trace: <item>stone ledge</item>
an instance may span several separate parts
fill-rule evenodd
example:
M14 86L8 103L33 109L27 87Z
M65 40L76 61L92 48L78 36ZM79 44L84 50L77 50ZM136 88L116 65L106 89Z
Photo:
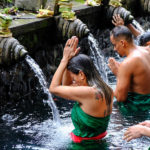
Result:
M13 20L12 25L11 24L10 29L13 34L13 36L19 35L22 34L29 32L34 31L38 29L44 28L48 26L50 26L54 23L54 19L53 17L51 18L43 18L27 19L19 19Z
M75 11L77 16L82 16L91 14L97 12L99 12L101 8L101 4L100 6L94 6L96 7L90 6L82 5L78 7L74 7L73 10Z
M12 21L12 25L10 27L11 32L13 33L13 36L15 36L29 32L34 31L38 29L44 28L50 26L54 23L54 17L48 18L37 18L33 15L26 14L22 17L26 17L26 19L15 19ZM83 16L87 16L88 18L88 15L95 13L100 11L101 6L96 6L94 7L83 5L77 7L73 7L73 9L76 13L77 16L80 20L80 16L82 18ZM33 17L35 19L27 19L29 16L29 18Z

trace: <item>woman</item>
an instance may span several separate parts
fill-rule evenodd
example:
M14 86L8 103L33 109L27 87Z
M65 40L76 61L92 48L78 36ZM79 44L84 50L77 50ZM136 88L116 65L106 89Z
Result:
M96 140L101 138L106 135L106 131L112 110L112 104L113 94L111 88L102 80L94 66L89 57L83 54L77 54L80 48L77 48L78 42L78 37L73 37L67 41L64 49L63 56L59 66L56 71L53 77L50 87L50 92L56 95L67 99L76 101L76 102L72 110L71 117L75 128L71 134L72 140L75 142L80 142L83 140Z

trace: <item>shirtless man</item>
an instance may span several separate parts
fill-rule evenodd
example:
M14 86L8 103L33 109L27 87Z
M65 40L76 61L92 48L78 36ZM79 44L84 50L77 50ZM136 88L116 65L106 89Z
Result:
M109 61L109 66L112 71L117 78L117 83L116 88L114 93L116 98L118 102L128 102L129 100L129 96L133 99L131 101L135 100L142 101L144 97L144 101L146 105L150 105L150 57L150 52L146 50L146 48L138 46L134 44L131 31L126 27L124 26L117 26L111 31L110 38L111 41L114 46L114 50L121 56L126 56L126 57L123 62L119 64L114 58L110 58ZM145 99L145 98L149 97L148 100L149 100L147 103ZM138 97L139 99L136 98Z
M146 136L150 137L150 121L146 121L142 122L136 125L132 126L128 128L124 135L124 140L126 140L128 142L132 140L133 139L140 138L142 136ZM145 52L145 48L150 51L149 44L150 46L150 32L145 32L145 33L141 35L142 34L132 26L132 24L128 25L130 26L127 25L128 29L130 29L130 30L135 37L139 36L140 34L139 41L139 45L144 46L148 46L144 48L141 49L144 49ZM124 25L124 21L123 20L119 15L115 15L113 18L112 22L115 26ZM113 71L117 72L119 67L119 63L114 60L110 60L113 65L114 62L116 67L114 67L115 70Z
M147 136L150 137L150 120L149 120L142 122L136 125L134 125L128 128L124 135L124 140L126 140L128 142L132 140L133 139L139 138L143 136ZM148 47L150 44L150 32L148 32L144 33L144 34L140 36L139 43L139 45L146 46L147 46L147 50L148 48ZM149 49L150 51L150 48Z

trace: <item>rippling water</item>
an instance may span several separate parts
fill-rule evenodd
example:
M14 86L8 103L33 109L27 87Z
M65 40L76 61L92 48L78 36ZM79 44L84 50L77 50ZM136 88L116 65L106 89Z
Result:
M137 150L145 150L149 148L150 142L150 138L143 137L138 139L132 140L131 142L127 142L123 140L123 135L125 131L128 127L137 123L144 120L143 116L125 116L121 114L114 100L113 110L111 118L108 129L108 134L103 140L95 142L84 142L80 144L76 144L71 141L69 134L72 131L73 127L70 116L71 114L71 109L73 102L60 99L56 99L57 103L58 103L60 112L61 124L59 125L55 124L51 119L46 119L44 120L41 118L42 121L37 122L32 119L32 117L27 121L26 121L30 114L24 118L22 118L22 124L18 123L19 114L17 115L5 114L1 117L0 124L0 134L1 132L0 141L0 145L1 149L13 149L38 150L74 150L85 149L83 150L89 149L93 150L97 149L97 150L101 149L103 150L108 149L112 149L121 150L119 149L130 150L132 149ZM63 104L64 102L64 106L60 105L59 102L60 100ZM113 87L114 89L114 85L110 85Z
M58 98L59 97L53 97L60 113L60 124L56 124L56 123L52 121L53 117L50 108L47 103L42 102L48 97L39 85L39 81L34 75L31 68L26 64L22 62L11 68L0 69L0 84L4 86L0 87L0 150L9 150L13 149L18 150L109 150L147 150L150 146L150 138L144 137L127 142L123 140L123 135L127 128L140 122L145 120L150 119L150 112L132 115L125 116L119 109L117 105L116 100L114 100L113 110L111 116L110 122L108 128L108 134L103 140L90 142L84 142L80 144L76 144L71 141L69 134L73 128L70 115L71 115L71 109L73 105L73 102ZM99 43L104 43L100 46L105 52L107 56L106 47L109 53L113 53L110 48L110 43L108 40L109 30L106 30L101 36L98 40ZM109 72L108 77L112 87L114 90L116 78ZM41 60L44 60L46 57L41 55ZM49 64L46 62L45 68L47 69ZM118 58L118 55L114 54L114 56ZM97 32L98 36L101 34ZM49 79L49 75L47 78Z

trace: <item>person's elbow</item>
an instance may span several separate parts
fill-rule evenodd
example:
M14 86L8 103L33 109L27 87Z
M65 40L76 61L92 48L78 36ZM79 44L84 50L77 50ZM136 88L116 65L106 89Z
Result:
M56 89L58 88L54 87L56 86L50 85L49 90L50 93L55 94L57 90Z
M127 98L127 96L125 95L123 95L119 93L115 93L115 96L118 102L125 102Z
M125 98L121 97L116 97L117 101L120 102L125 102L127 100Z

